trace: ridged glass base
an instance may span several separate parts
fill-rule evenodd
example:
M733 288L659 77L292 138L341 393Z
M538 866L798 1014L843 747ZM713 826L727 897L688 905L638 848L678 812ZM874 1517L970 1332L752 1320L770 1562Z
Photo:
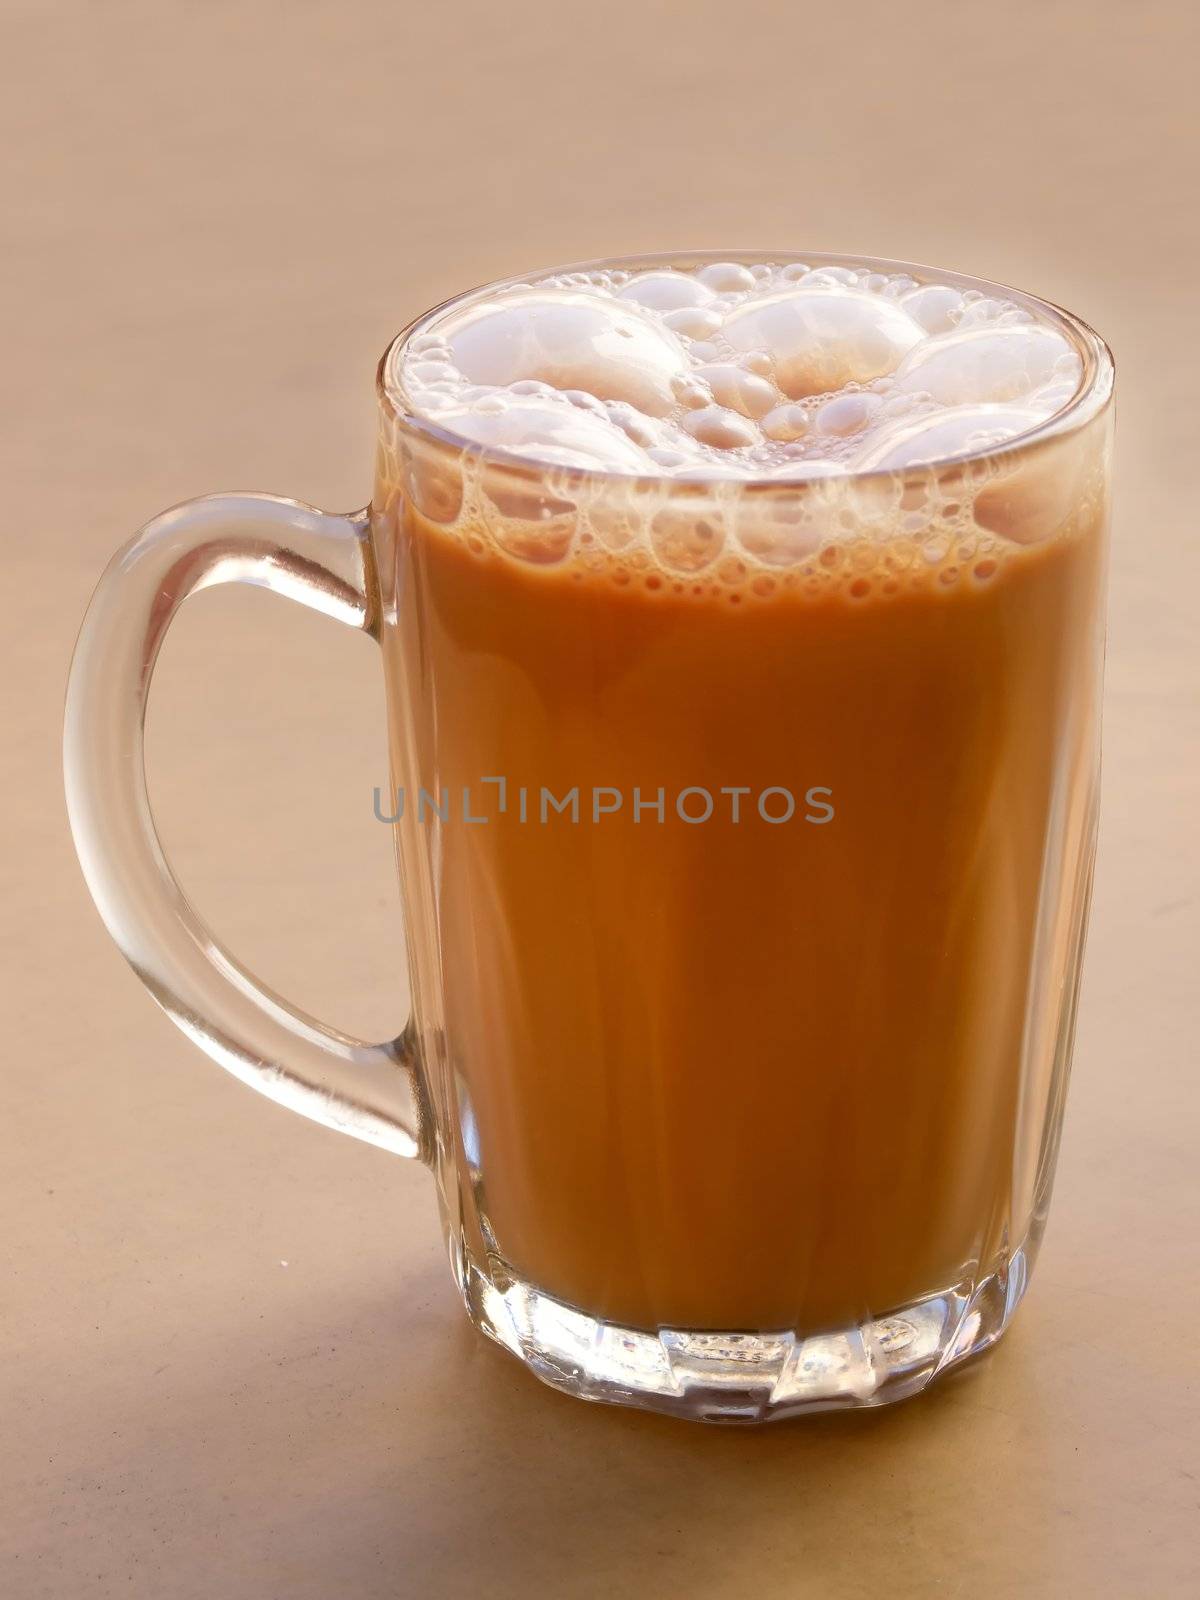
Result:
M982 1279L954 1287L875 1320L821 1334L696 1332L666 1328L655 1334L599 1321L506 1274L494 1262L489 1276L473 1261L464 1261L461 1281L468 1310L477 1326L520 1359L542 1382L581 1398L642 1408L701 1421L759 1423L810 1412L889 1404L920 1392L941 1373L992 1345L1006 1329L1025 1291L1032 1262L1029 1243L1014 1251Z

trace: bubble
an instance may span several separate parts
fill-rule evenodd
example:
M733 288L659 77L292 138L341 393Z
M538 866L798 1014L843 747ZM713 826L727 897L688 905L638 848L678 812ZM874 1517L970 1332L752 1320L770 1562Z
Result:
M600 503L592 507L588 516L588 525L601 545L606 549L613 552L625 550L636 540L640 531L640 520L633 508L621 503L609 504Z
M734 529L740 547L757 561L773 568L790 568L820 551L823 539L832 529L830 504L822 488L786 489L765 486L746 489L734 511Z
M647 469L646 454L605 419L568 404L546 403L508 395L493 397L502 403L490 406L483 402L442 415L439 420L469 442L529 456L533 459L581 467L641 472Z
M692 463L693 459L692 453L686 449L671 447L656 446L646 450L646 457L653 467L665 473L671 473Z
M712 404L715 396L703 376L705 369L701 368L692 373L672 382L673 393L679 404L689 409Z
M608 417L628 439L645 448L660 444L662 440L661 428L634 407L624 402L609 402L605 408Z
M422 410L428 415L435 415L442 411L453 407L461 401L461 394L456 390L447 384L427 389L422 394Z
M927 411L933 407L932 397L919 391L909 393L901 392L884 395L879 414L881 419L890 419L900 417L910 417L919 412Z
M858 283L859 273L851 268L833 266L812 270L804 280L806 288L826 287L851 287Z
M695 339L706 339L722 327L722 317L719 311L703 306L684 307L666 314L663 318L664 324L673 332Z
M737 364L728 363L701 367L695 373L696 378L702 380L717 403L751 418L760 418L778 404L780 397L778 390L762 377Z
M668 270L647 272L631 279L619 290L618 299L635 301L639 304L658 311L667 312L683 308L704 305L714 298L714 290L697 278L683 273Z
M407 346L409 356L419 358L435 354L440 356L449 354L449 347L444 338L437 334L429 333L414 336Z
M927 392L937 403L944 406L1017 400L1050 378L1059 356L1072 353L1064 337L1046 325L1026 324L997 329L987 328L970 329L930 339L908 354L895 373L898 386Z
M667 505L654 516L650 524L650 544L663 566L671 570L690 574L701 571L712 565L721 554L725 541L725 531L718 516L686 503L678 507Z
M1075 376L1055 379L1037 390L1027 398L1027 404L1045 418L1049 418L1065 407L1074 397L1078 389L1080 373Z
M985 297L965 303L957 325L964 329L984 326L1029 321L1028 314L1016 307L1011 302L991 297Z
M563 396L569 403L594 415L607 418L608 413L604 404L594 396L583 390L571 389L563 391Z
M811 291L805 287L751 300L728 317L723 330L725 339L737 350L771 349L775 357L774 376L782 391L792 399L834 391L852 382L865 382L895 370L906 353L921 341L923 331L900 307L859 290L831 288Z
M1014 543L1035 544L1054 538L1083 499L1089 460L1087 448L1078 438L1068 435L1048 440L1026 453L999 461L992 479L975 495L973 519L980 528Z
M869 438L853 465L860 470L897 469L949 458L993 447L1036 425L1038 417L1035 412L1013 406L994 404L963 406L886 426Z
M817 410L814 420L817 432L835 436L847 436L862 430L879 411L883 403L877 395L858 392L838 396L826 402Z
M410 499L420 513L430 521L446 524L453 523L460 513L463 495L462 477L457 465L435 449L417 445L408 461L405 476L405 483Z
M504 518L492 527L493 538L499 547L519 560L533 565L544 566L561 564L570 553L573 541L574 529L568 517L561 517L552 523L509 518Z
M962 294L948 285L927 284L905 292L899 298L899 302L906 312L917 321L926 332L935 334L949 331L954 327L956 316L961 312L963 305Z
M760 427L765 437L778 442L790 442L801 438L810 431L810 416L806 408L794 403L785 403L768 412L761 420Z
M455 366L470 382L501 386L523 379L539 379L559 389L583 389L600 399L624 400L651 415L663 415L671 406L670 378L687 370L687 358L678 340L643 314L597 294L572 291L529 291L471 307L453 326L449 338Z
M458 370L450 361L442 359L426 359L413 363L408 369L408 373L414 381L424 387L445 382L456 384L462 383L462 376Z
M576 503L557 492L550 481L524 467L513 467L497 463L485 465L479 477L478 511L496 545L519 560L536 565L551 565L564 562L574 545L579 529Z
M508 390L511 394L524 397L533 396L554 400L560 392L551 385L537 380L521 380L510 385Z
M687 413L683 425L692 436L702 442L719 449L741 448L754 444L759 438L758 430L748 418L720 405L713 405Z
M753 290L756 286L756 280L751 270L740 264L732 262L722 262L706 265L695 274L699 282L716 292L743 292Z

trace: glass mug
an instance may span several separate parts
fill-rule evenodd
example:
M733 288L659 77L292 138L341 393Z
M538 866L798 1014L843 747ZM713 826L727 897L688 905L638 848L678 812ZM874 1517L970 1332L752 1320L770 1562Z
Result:
M85 877L109 930L155 999L202 1049L249 1085L307 1116L432 1168L455 1279L472 1320L545 1381L572 1394L706 1419L751 1421L901 1399L999 1338L1023 1295L1045 1223L1066 1090L1094 854L1113 364L1104 343L1077 318L1007 290L940 272L937 282L1010 299L1061 331L1083 363L1076 397L1051 419L1006 444L930 466L783 481L649 479L531 461L465 441L411 408L396 373L435 312L400 334L379 366L380 444L371 507L340 516L267 495L212 495L164 512L114 558L91 601L72 666L64 734L68 809ZM393 821L406 912L413 1013L397 1040L366 1044L323 1026L259 984L196 918L158 847L143 777L143 712L156 653L178 605L197 588L232 581L266 586L371 634L381 646L389 711ZM707 259L657 257L606 264L630 272ZM922 269L850 258L851 268L924 277Z

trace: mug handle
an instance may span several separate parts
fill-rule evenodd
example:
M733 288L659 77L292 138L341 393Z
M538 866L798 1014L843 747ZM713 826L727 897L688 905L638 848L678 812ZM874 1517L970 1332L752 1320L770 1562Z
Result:
M257 494L222 494L191 500L156 517L111 560L89 605L74 654L67 691L64 739L65 785L71 828L87 884L108 930L152 996L189 1038L245 1084L314 1120L406 1157L422 1154L425 1122L411 1021L396 1041L366 1044L323 1025L272 993L226 951L190 906L166 861L152 819L144 771L144 720L151 675L165 633L181 602L200 589L231 581L266 587L378 638L367 510L336 516L284 498Z

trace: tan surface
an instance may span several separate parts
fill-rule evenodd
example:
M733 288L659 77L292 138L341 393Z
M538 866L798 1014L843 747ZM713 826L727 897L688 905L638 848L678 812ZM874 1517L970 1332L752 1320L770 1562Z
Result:
M826 6L611 3L591 19L569 4L76 4L7 7L5 260L16 270L2 346L9 397L4 555L3 1143L2 1592L9 1596L365 1600L386 1596L1165 1597L1195 1593L1195 1286L1196 638L1195 399L1185 392L1184 290L1196 277L1194 11L1190 3ZM74 628L103 559L140 520L205 488L266 487L338 507L365 499L371 453L373 361L389 333L418 308L473 281L560 258L723 242L875 250L1007 278L1063 301L1095 322L1116 346L1123 391L1101 855L1076 1069L1053 1221L1032 1296L996 1358L908 1407L751 1433L718 1432L586 1406L546 1391L470 1333L453 1298L424 1172L285 1115L206 1063L142 995L89 906L66 838L56 752L62 683ZM271 981L333 1022L378 1035L403 1015L399 923L386 832L370 819L370 785L383 780L381 682L371 646L271 598L241 591L196 600L167 645L156 690L150 755L162 829L185 884L232 944ZM1138 275L1156 255L1167 264L1153 294ZM708 188L688 172L695 152L715 163Z

